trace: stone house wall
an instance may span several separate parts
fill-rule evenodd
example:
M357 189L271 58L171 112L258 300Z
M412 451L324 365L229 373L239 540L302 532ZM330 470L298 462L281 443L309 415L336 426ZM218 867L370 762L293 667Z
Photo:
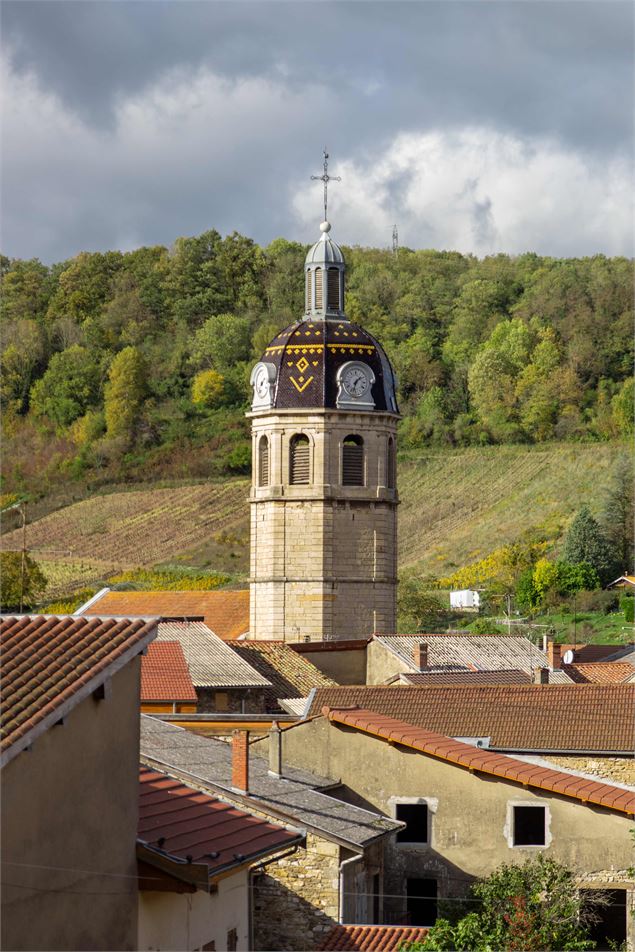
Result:
M546 759L555 766L578 771L612 781L635 786L635 757L611 757L589 756L582 757L549 755Z
M257 714L266 713L265 689L257 687L249 688L197 687L197 713L248 713Z

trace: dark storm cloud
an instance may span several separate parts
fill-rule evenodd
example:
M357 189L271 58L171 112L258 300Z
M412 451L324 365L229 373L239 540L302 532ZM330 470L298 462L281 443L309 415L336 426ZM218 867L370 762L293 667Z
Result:
M22 109L43 116L21 124L6 145L4 183L6 252L50 259L116 244L168 242L177 234L194 233L212 225L226 231L237 229L265 242L280 233L299 238L290 206L293 189L311 173L319 171L321 145L328 143L335 159L347 157L367 176L403 135L482 128L525 141L549 139L601 168L619 156L628 157L632 139L632 83L633 15L630 3L612 2L345 2L155 2L38 2L9 0L3 4L3 35ZM479 240L502 233L493 223L500 211L489 194L473 193L469 226ZM403 209L411 202L415 172L408 164L392 169L390 181L383 182L387 208ZM421 240L436 239L430 223L420 220ZM469 180L456 183L459 194Z

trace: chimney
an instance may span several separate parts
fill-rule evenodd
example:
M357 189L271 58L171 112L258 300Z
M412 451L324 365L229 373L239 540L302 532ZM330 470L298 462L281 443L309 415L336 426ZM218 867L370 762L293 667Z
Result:
M413 658L415 666L420 670L425 670L428 666L428 644L424 642L418 642L413 649Z
M232 788L238 792L244 793L248 793L249 788L248 784L249 772L249 731L241 730L234 730L232 736Z
M550 672L548 668L542 667L534 670L533 675L533 682L536 684L549 684Z
M561 668L561 660L562 646L549 641L547 652L550 670L556 670Z
M269 735L269 774L278 777L282 776L282 732L279 727L277 722L273 720Z

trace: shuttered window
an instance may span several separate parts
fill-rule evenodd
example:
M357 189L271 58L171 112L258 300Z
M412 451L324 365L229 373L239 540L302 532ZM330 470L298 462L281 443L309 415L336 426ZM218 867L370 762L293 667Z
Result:
M315 272L315 308L319 310L323 305L323 274L322 269L318 268Z
M307 271L306 278L306 311L308 312L312 309L311 290L311 282L312 278L311 271Z
M304 435L296 435L291 439L290 448L290 483L294 485L308 485L310 482L310 446L308 437Z
M356 435L348 435L344 441L342 451L342 484L346 486L364 486L364 447L362 438Z
M258 486L269 486L269 441L266 436L262 436L259 441L258 450Z
M328 310L340 310L340 277L338 269L330 268L328 270L327 282L328 298Z
M393 438L389 436L387 451L387 488L395 488L396 480L395 451L395 446Z

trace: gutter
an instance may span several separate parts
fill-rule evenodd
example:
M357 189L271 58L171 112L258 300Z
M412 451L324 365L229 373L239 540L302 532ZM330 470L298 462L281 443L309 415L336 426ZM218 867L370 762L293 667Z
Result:
M358 862L363 859L363 854L356 854L340 862L338 874L338 923L344 923L344 904L345 900L344 883L344 868L350 864Z
M631 758L635 757L635 749L627 751L623 750L603 750L593 749L589 750L558 748L555 749L534 747L530 748L522 748L518 747L506 748L493 745L483 749L508 754L518 753L519 754L544 754L561 755L584 756L607 756L621 758Z

